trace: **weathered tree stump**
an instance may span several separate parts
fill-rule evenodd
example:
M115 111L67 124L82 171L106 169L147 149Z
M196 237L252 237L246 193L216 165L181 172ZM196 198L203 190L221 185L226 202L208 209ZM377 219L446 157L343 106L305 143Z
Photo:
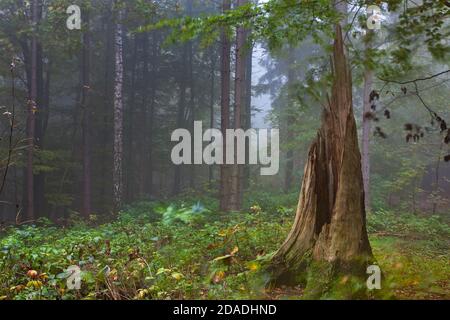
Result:
M373 261L372 253L366 229L363 183L361 165L361 157L358 144L357 130L352 107L352 81L345 54L341 28L337 24L332 63L334 77L331 96L324 108L321 128L318 130L317 137L310 147L308 158L304 171L302 186L294 224L286 240L273 257L269 269L271 273L271 284L288 284L305 283L307 297L321 297L332 291L334 297L354 297L358 288L365 292L366 267Z

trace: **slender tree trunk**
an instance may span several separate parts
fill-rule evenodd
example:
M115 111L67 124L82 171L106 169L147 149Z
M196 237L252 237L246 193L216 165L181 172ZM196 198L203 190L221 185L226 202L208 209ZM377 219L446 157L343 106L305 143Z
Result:
M91 138L90 120L91 116L91 112L89 104L90 80L90 23L88 14L86 11L84 18L86 25L86 30L83 34L82 68L81 106L83 111L82 126L82 161L83 165L82 198L82 214L84 218L88 218L91 212L91 152L90 148Z
M365 206L366 212L370 212L370 148L370 141L371 121L369 117L365 116L367 112L371 112L370 94L372 90L373 76L373 71L366 67L364 74L364 89L363 93L364 97L363 108L362 133L362 168L363 178L365 197Z
M44 138L48 127L50 112L50 88L51 70L52 63L48 60L45 75L45 79L43 91L43 98L42 100L45 107L45 110L43 114L42 121L42 137Z
M145 150L147 150L147 162L146 160L147 172L145 182L145 188L146 192L150 197L154 193L153 186L153 170L154 164L153 149L154 151L153 144L155 116L156 91L157 82L153 80L152 88L151 93L152 91L151 97L152 95L150 106L148 121L148 129L145 131L148 132L147 146L146 146Z
M114 41L115 36L114 31L114 24L110 17L112 16L112 5L108 5L108 9L103 16L103 29L105 37L104 59L103 74L103 97L101 125L99 141L99 147L101 150L99 162L104 164L110 161L109 155L106 151L110 146L110 142L109 138L111 134L110 122L111 106L114 100L113 95L113 85L112 77L114 73L114 52L115 48ZM109 210L111 201L109 189L109 184L103 179L99 189L99 197L104 210ZM110 171L110 167L106 165L101 165L99 170L100 177L106 177Z
M45 103L45 90L46 92L44 77L44 73L43 50L41 44L37 40L36 49L36 106L34 130L34 150L43 150L44 146L44 135L45 137L44 126L45 120L48 113L48 107ZM39 171L41 172L34 173L33 183L34 195L34 217L35 219L45 214L45 172ZM42 15L43 5L43 1L38 0L37 7L37 23L39 23Z
M137 179L135 179L135 156L134 142L135 140L133 126L135 118L135 113L136 79L136 72L138 56L138 38L135 36L133 39L133 47L131 59L130 63L131 73L131 79L129 87L129 108L126 114L128 116L127 123L127 150L126 154L127 158L126 163L126 197L127 201L133 201L135 192L134 187L136 183Z
M186 68L188 47L185 43L182 50L181 65L179 79L180 77L179 84L180 94L178 103L177 120L177 128L181 128L185 125L186 93L186 81L187 83L186 74ZM181 190L181 165L176 165L174 175L174 182L173 187L172 194L175 195L179 194Z
M192 41L187 42L188 60L188 83L190 88L189 92L188 113L188 117L187 117L190 129L191 135L194 136L194 121L196 120L195 99L195 79L193 74L194 60L193 45ZM192 190L195 186L196 166L194 164L189 167L189 185ZM186 7L186 12L188 16L192 16L193 12L193 0L188 0ZM194 151L194 138L191 141L191 147ZM192 164L193 163L194 154L192 154Z
M115 44L115 63L114 98L114 133L113 156L113 185L114 209L116 212L120 209L122 204L123 186L122 166L123 148L123 67L123 28L121 18L122 20L122 12L120 9L118 16L119 20L116 25L114 46Z
M35 113L37 109L36 99L37 101L37 49L37 36L34 34L32 38L31 45L31 80L29 97L27 115L26 132L28 144L27 152L26 171L26 179L27 211L26 215L28 220L31 220L35 218L34 205L34 187L33 164L33 159L35 132ZM32 22L34 31L36 31L36 27L38 22L38 0L34 0L32 3Z
M435 181L433 185L434 189L431 194L434 194L432 214L434 215L435 214L438 207L439 191L440 190L439 185L439 180L440 176L439 172L441 163L442 151L444 146L444 142L442 141L441 141L439 150L438 155L438 157L435 172ZM416 181L414 181L414 190L416 190ZM414 212L415 214L415 210L414 208ZM415 180L417 179L416 177Z
M417 182L417 177L418 176L414 177L413 182L411 198L412 200L412 210L414 215L416 215L416 200Z
M147 165L146 186L147 194L152 196L153 190L153 163L154 159L153 154L153 147L155 119L156 92L158 84L157 78L159 65L159 49L160 41L159 37L153 34L152 39L152 48L151 65L152 75L150 83L151 84L150 97L151 99L149 111L148 125L147 136L148 137L146 149L148 154L147 159Z
M190 130L192 138L194 135L194 122L196 118L195 101L195 93L193 71L193 60L192 43L188 43L188 69L189 79L187 82L189 85L190 90L189 91L188 113L187 117ZM195 187L196 165L192 165L188 168L190 169L189 174L189 185L192 190ZM191 141L191 147L194 151L194 138ZM192 163L194 163L193 160L194 154L192 154Z
M352 108L352 81L345 54L341 27L337 24L333 56L333 83L331 95L324 110L321 127L309 151L308 160L305 167L303 181L295 221L287 239L273 257L270 269L273 284L280 283L306 283L306 297L326 296L327 292L332 291L340 298L350 298L362 292L355 292L354 281L358 283L358 287L365 292L366 268L373 258L366 230L366 225L361 160L357 138L357 130Z
M209 103L210 113L210 128L214 128L215 125L214 120L214 113L215 91L215 76L216 58L214 54L214 50L211 50L210 55L211 62L210 77L210 99ZM214 178L214 168L211 164L209 167L208 182L211 187L212 182Z
M371 101L370 96L372 91L374 71L369 68L369 64L367 62L364 72L363 106L362 129L362 168L365 198L365 208L367 213L370 213L371 208L370 187L370 142L371 122L371 118L366 116L367 114L371 112ZM368 55L371 48L372 37L374 36L374 32L368 29L365 39L365 47L366 55Z
M292 113L294 101L294 92L295 74L294 70L295 56L294 57L295 51L291 46L289 53L288 64L288 101L286 119L286 138L288 143L292 143L294 138L293 133L294 117ZM293 148L290 144L286 153L286 159L285 180L284 189L286 193L291 189L293 177L294 167Z
M251 45L248 50L246 57L245 86L245 112L243 112L243 116L245 121L245 125L244 126L245 130L250 129L252 125L251 122L251 114L252 92L252 70L253 46ZM242 179L242 186L241 199L243 196L243 191L249 188L250 182L250 165L247 163L244 168ZM250 161L249 160L249 144L246 144L246 161Z
M138 119L142 134L139 135L139 149L143 151L139 155L139 171L142 173L138 176L139 192L140 197L149 196L153 193L152 187L153 185L153 158L152 154L153 138L153 129L154 107L156 96L156 89L157 81L155 81L157 71L158 51L158 43L157 38L153 33L151 45L149 47L149 34L145 33L142 39L142 59L143 63L142 82L142 100L139 119ZM151 52L148 51L151 46ZM151 65L151 74L150 72Z
M182 52L180 81L180 93L177 118L177 129L185 126L193 133L193 128L195 116L195 108L194 99L195 99L193 83L194 83L192 66L193 62L192 41L189 41L183 45ZM182 168L180 164L175 167L173 191L172 192L174 195L178 194L181 190L182 181L181 180ZM191 164L189 175L189 184L191 188L194 187L195 166ZM188 16L192 15L193 5L193 0L188 0L186 4L186 11ZM187 104L186 89L190 87L189 94L189 100ZM193 149L194 143L193 138L191 142Z
M230 41L226 33L226 30L222 30L221 37L221 131L224 138L226 135L226 129L228 129L230 124L230 62L231 46ZM223 143L223 163L220 168L220 209L223 211L228 211L229 201L230 184L229 180L230 174L230 167L226 163L226 143ZM231 4L230 0L223 0L222 8L224 13L225 12L231 9Z
M235 90L234 119L234 129L242 129L242 111L245 106L245 76L246 50L245 45L247 32L242 26L238 26L236 32L236 50L235 59L236 63L235 80ZM242 200L241 197L242 181L240 177L242 173L242 165L237 165L237 145L235 142L234 163L231 170L231 182L229 204L228 210L237 211L241 209ZM241 6L247 3L247 0L237 0L237 6Z
M149 59L149 55L148 34L144 33L142 36L142 61L143 65L142 78L142 100L140 108L140 113L138 119L139 126L141 134L139 134L138 139L138 149L143 151L138 153L138 172L141 173L137 175L138 187L138 194L141 199L146 193L145 186L145 180L147 176L147 170L152 170L147 168L148 164L146 162L146 153L148 150L146 145L147 143L147 108L149 77L149 71L148 67Z
M34 149L40 151L44 150L45 124L48 113L48 106L45 102L45 96L46 90L44 78L44 71L43 52L42 47L38 40L37 47L37 88L36 105L37 107L35 115L34 144ZM34 212L35 218L45 216L46 212L45 203L45 172L34 173ZM42 13L42 3L40 3L38 7L38 19L40 20Z

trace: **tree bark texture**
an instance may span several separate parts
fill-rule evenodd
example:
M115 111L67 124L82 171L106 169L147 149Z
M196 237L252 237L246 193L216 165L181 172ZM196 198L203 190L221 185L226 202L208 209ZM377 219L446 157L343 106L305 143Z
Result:
M304 174L296 216L293 226L287 238L279 250L273 255L271 268L272 283L291 283L302 282L306 283L307 292L312 296L322 296L333 287L341 285L340 289L349 289L349 285L336 280L341 275L353 275L360 281L365 274L367 266L372 259L372 254L366 230L364 195L360 155L357 137L357 130L352 108L352 87L351 76L345 56L341 27L337 24L333 56L333 83L331 95L324 109L321 127L318 131L317 136L310 148Z
M33 163L33 157L35 141L35 113L37 110L37 53L38 47L37 36L33 35L31 42L31 80L27 112L26 133L28 146L27 150L26 173L26 197L27 219L31 220L35 218L34 205L34 186ZM33 29L36 31L38 20L38 0L34 0L32 3L32 21Z
M362 160L363 180L365 196L365 208L367 212L370 212L370 149L370 143L371 121L368 117L365 116L367 112L371 112L370 94L372 90L373 76L373 71L367 68L364 73L364 93L363 111L362 134Z
M226 129L228 129L230 125L230 58L231 44L225 30L222 30L221 37L221 111L221 131L224 138L226 134ZM228 211L230 184L230 166L225 164L226 154L226 145L224 142L223 147L223 163L220 167L220 209L223 211ZM230 0L223 0L223 13L231 9L231 4Z
M295 52L294 48L290 47L289 52L289 56L288 60L289 64L288 68L288 101L286 119L286 136L288 143L292 142L294 138L293 129L294 123L294 116L292 113L292 104L294 104L294 100L295 76L294 68L295 64ZM285 173L284 188L285 192L289 192L291 188L293 180L294 164L294 158L293 147L289 146L286 152L286 164Z
M236 46L235 59L236 63L235 78L235 88L234 92L235 96L234 107L234 129L242 129L242 113L245 106L245 100L246 96L245 87L246 56L245 47L247 32L243 26L238 26L236 32ZM228 206L228 211L238 211L241 209L242 201L242 195L241 191L242 187L242 181L241 177L243 173L243 166L238 164L237 163L237 145L235 142L235 150L234 154L235 156L234 163L231 168L231 177L230 194ZM241 6L248 2L246 0L237 0L237 6Z
M83 112L82 127L82 155L83 171L82 194L82 213L83 217L88 218L91 211L91 150L90 146L91 140L91 130L90 126L91 118L91 111L89 107L90 79L90 42L89 19L88 13L86 13L85 18L87 29L83 34L82 68L82 81L81 104Z
M114 131L113 154L113 187L114 209L115 211L119 210L122 204L123 182L122 166L123 148L123 27L120 20L121 20L122 15L119 10L119 21L116 26L115 35L115 69L114 92Z
M371 203L370 192L370 141L371 123L371 119L365 115L371 111L371 102L370 95L372 90L374 73L367 65L364 72L363 106L362 133L362 166L363 180L365 196L365 208L367 213L369 213L371 208L370 203ZM372 31L368 31L367 38L366 49L366 53L371 48L370 43L370 39L372 35Z

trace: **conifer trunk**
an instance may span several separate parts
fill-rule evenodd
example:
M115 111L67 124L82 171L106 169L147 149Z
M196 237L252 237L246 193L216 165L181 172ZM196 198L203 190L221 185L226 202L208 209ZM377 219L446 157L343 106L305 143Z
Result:
M236 30L235 69L235 79L234 83L235 87L234 93L235 97L234 106L234 129L241 129L243 124L242 112L245 107L245 85L246 57L245 46L247 35L247 31L243 26L239 26ZM234 159L234 163L231 167L230 174L231 174L230 181L230 194L228 208L229 211L238 211L241 209L242 201L242 179L243 169L242 165L237 164L237 147L235 142ZM237 5L238 7L246 4L248 0L238 0Z
M119 21L116 26L114 43L115 53L115 67L114 90L114 131L113 154L113 187L114 207L115 213L119 210L122 204L123 188L122 162L123 150L123 90L123 28L121 20L122 18L122 13L119 8L118 17Z
M35 144L35 113L37 109L37 57L38 50L37 35L33 34L31 42L31 73L30 77L31 81L27 110L26 133L27 139L27 156L25 173L26 185L26 206L27 210L26 217L29 221L35 219L34 188L34 179L33 168L34 160L33 160ZM36 31L38 20L38 0L34 0L32 3L32 26L34 31Z
M226 132L230 125L230 64L231 44L226 33L225 28L221 33L221 68L220 72L221 82L221 131L223 136L225 136ZM230 166L226 164L226 145L224 142L223 147L223 163L220 167L220 210L224 211L228 211L229 206L230 188ZM222 7L222 11L226 12L231 9L231 4L230 0L223 0Z
M369 68L371 67L367 66L364 72L363 106L362 133L362 164L363 178L365 197L365 208L367 213L370 213L371 208L370 189L370 141L371 123L371 119L365 115L371 111L371 104L370 97L372 89L374 71ZM371 38L374 32L369 30L365 40L366 42L366 55L371 48Z
M88 218L91 212L91 135L91 111L89 107L90 81L90 26L88 13L86 13L86 30L83 34L82 66L82 78L81 101L81 105L83 109L82 130L82 165L83 169L82 188L82 215L84 218Z

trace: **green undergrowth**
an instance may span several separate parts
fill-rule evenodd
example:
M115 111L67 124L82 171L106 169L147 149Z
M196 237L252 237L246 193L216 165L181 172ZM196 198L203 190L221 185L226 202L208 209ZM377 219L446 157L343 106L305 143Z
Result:
M244 212L224 214L217 212L217 202L204 199L179 199L170 203L158 202L141 202L128 207L113 221L97 225L74 220L65 227L55 226L47 221L42 221L36 225L6 228L0 236L0 299L254 299L300 299L309 296L300 288L278 288L271 290L264 289L268 279L260 272L271 253L279 247L289 231L294 215L292 199L284 195L286 203L280 205L268 195L262 194L247 202ZM447 223L437 216L424 217L386 212L375 212L368 217L368 229L374 254L383 272L382 289L377 296L386 299L428 299L449 298L448 276L450 269L448 264L449 228ZM72 264L81 267L81 290L71 290L67 287L68 269ZM335 280L344 285L353 282L345 277ZM340 297L330 292L324 298L331 299Z

